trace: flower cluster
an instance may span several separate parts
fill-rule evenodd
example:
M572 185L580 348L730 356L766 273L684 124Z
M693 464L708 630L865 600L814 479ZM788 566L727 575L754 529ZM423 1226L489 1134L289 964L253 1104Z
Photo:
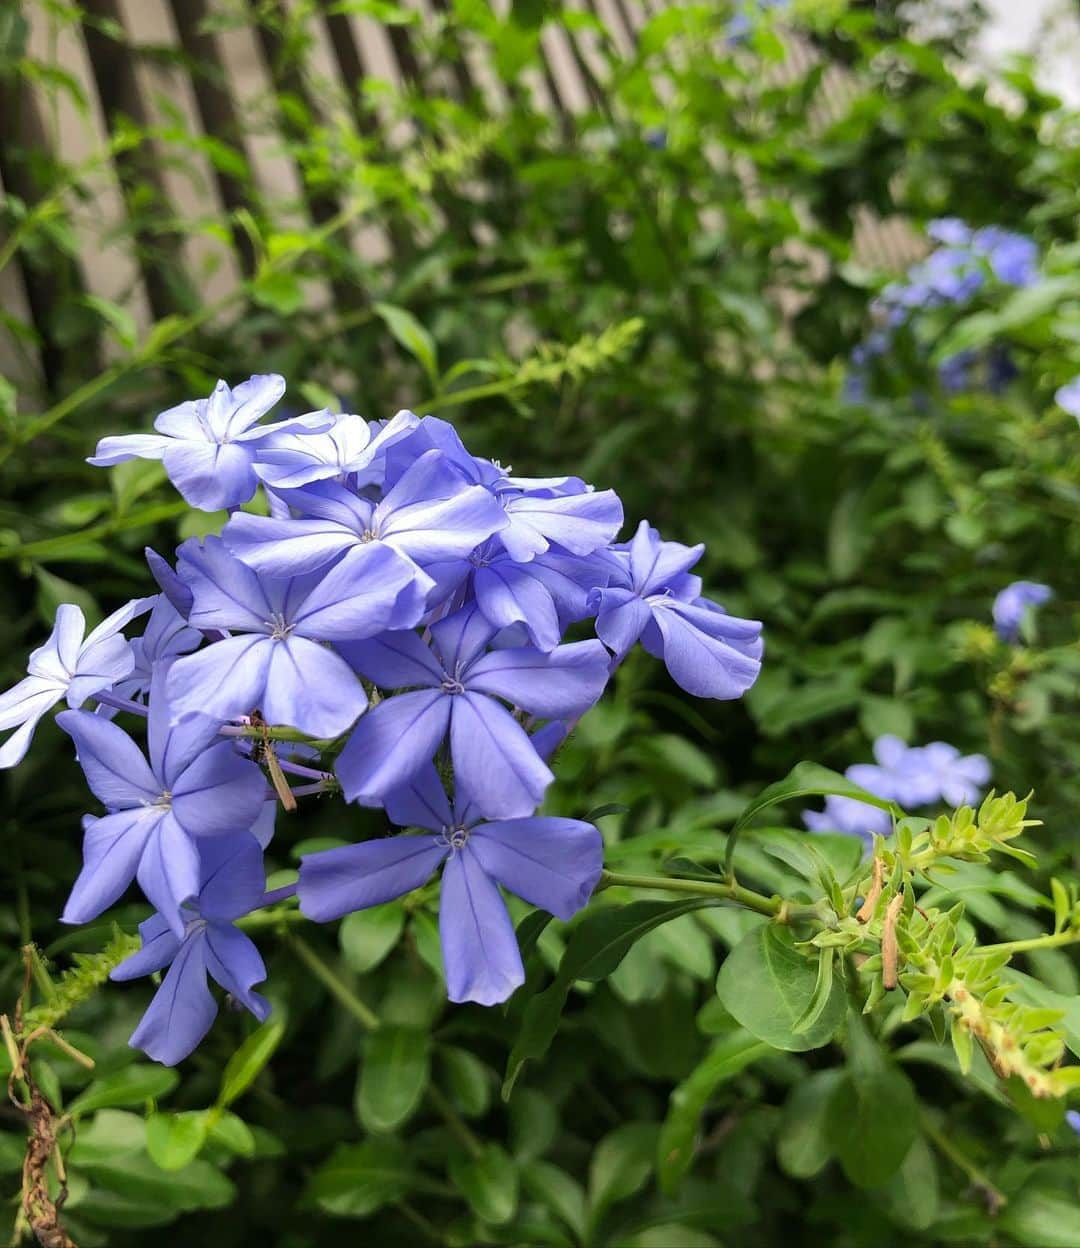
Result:
M285 392L281 377L257 376L160 414L154 434L105 438L90 462L106 466L134 457L158 458L183 497L196 508L230 510L220 535L182 543L173 563L146 552L160 594L128 604L87 637L78 608L61 607L51 639L31 656L27 678L0 699L0 725L16 729L0 752L3 765L18 763L40 718L62 698L70 707L57 716L105 813L84 819L84 863L62 917L73 924L96 918L136 882L157 913L141 926L142 948L113 974L121 980L169 968L132 1042L162 1062L176 1063L200 1041L216 1013L210 978L260 1018L269 1006L254 990L266 970L242 923L250 911L296 893L303 914L323 922L414 890L442 866L440 926L449 998L455 1001L502 1002L524 979L521 957L500 887L564 919L584 905L601 875L603 841L591 823L536 814L553 777L549 760L636 641L665 662L675 682L700 697L736 699L755 682L762 655L761 627L701 596L702 580L691 571L704 549L665 541L644 521L627 543L616 541L624 516L618 496L574 477L526 478L468 452L449 423L403 411L384 423L323 411L263 425L258 421ZM280 798L289 809L304 794L340 792L348 802L385 809L393 834L303 856L296 884L267 893L264 860ZM148 611L143 635L129 642L121 629ZM117 720L145 723L145 751ZM261 488L263 506L241 512Z
M907 325L918 312L950 305L964 306L993 279L1005 287L1028 287L1039 281L1038 248L1031 238L993 226L976 229L953 217L930 222L927 234L938 246L922 261L911 267L903 280L889 284L871 304L871 315L876 327L852 353L852 370L847 380L847 396L858 402L868 394L868 370L874 360L889 352L895 332ZM997 342L982 353L965 350L940 363L938 376L942 388L950 393L958 393L981 381L991 393L1001 393L1018 373L1006 346Z
M943 802L953 807L974 804L990 778L990 764L983 755L962 756L955 747L944 742L935 742L919 747L909 747L897 737L886 734L875 741L873 749L876 764L854 764L843 773L848 779L876 797L896 802L902 807L912 809ZM803 811L803 821L810 830L840 832L861 836L869 845L875 835L888 836L891 830L891 817L888 811L848 797L834 795L826 798L824 811Z

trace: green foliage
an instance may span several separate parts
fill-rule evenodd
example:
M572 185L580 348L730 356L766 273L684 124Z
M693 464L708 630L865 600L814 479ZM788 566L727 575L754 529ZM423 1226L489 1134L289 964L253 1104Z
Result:
M1077 422L1052 397L1079 369L1076 125L1017 63L1004 96L954 69L978 21L973 3L938 40L915 39L899 5L795 3L803 56L768 16L741 47L725 42L728 4L674 4L648 18L628 51L584 5L456 1L426 14L385 2L303 3L212 6L201 33L221 38L243 25L273 55L267 90L249 99L175 49L129 45L116 23L95 23L141 70L180 65L229 90L239 129L198 137L174 113L117 119L109 142L70 165L5 132L0 275L44 296L29 319L6 303L0 322L10 374L0 378L0 544L7 687L64 599L95 617L145 589L144 545L168 552L193 524L153 463L97 471L81 464L101 434L146 430L154 413L228 378L273 370L308 382L294 402L386 417L403 404L456 420L471 446L531 474L572 473L615 489L673 540L706 542L705 585L733 612L765 621L766 667L744 704L691 703L646 656L635 656L561 751L549 811L600 823L610 872L594 904L571 926L515 911L529 979L503 1012L446 1006L431 893L424 890L299 941L287 906L252 927L270 967L274 1014L261 1028L226 1009L200 1054L172 1073L148 1065L125 1046L150 987L103 985L134 945L140 907L80 932L55 925L77 863L85 790L61 734L43 726L27 766L3 777L3 993L9 1018L23 990L22 944L42 948L13 1053L33 1032L29 1065L59 1127L69 1178L63 1218L79 1248L266 1242L311 1248L356 1234L381 1245L506 1243L658 1248L965 1243L1006 1248L1080 1244L1077 1139L1062 1121L1080 1054L1077 851L1080 793ZM922 249L925 222L943 214L1031 233L1041 250L1044 281L1016 292L989 281L968 306L935 308L897 337L865 402L843 396L850 352L870 331L869 299ZM866 863L855 838L803 833L798 808L826 794L860 796L840 773L886 732L988 754L999 794L980 808L903 818ZM418 80L336 85L317 66L328 16L371 17L414 50ZM90 109L80 81L34 53L18 5L0 14L0 88L31 84L47 108ZM554 36L605 83L567 123L528 95ZM315 808L279 822L270 865L294 870L300 843L376 835L377 814ZM1019 374L1003 391L945 392L936 367L957 351L1007 344ZM1019 578L1048 582L1057 595L1009 646L989 626L993 595ZM132 288L105 299L80 280L88 247L133 260ZM437 86L479 47L490 60L506 106ZM245 274L211 299L177 258L200 248ZM176 210L147 178L156 160L195 187L197 211ZM905 219L911 237L875 252L855 245L872 216ZM298 193L264 185L251 154L270 145L296 173ZM18 1190L24 1132L9 1121L0 1136L7 1195ZM98 186L119 170L124 218L97 222ZM42 19L66 39L86 6L47 3ZM372 225L387 235L387 259L354 250L354 231ZM212 211L216 171L232 179L236 208ZM383 137L386 120L412 129L401 147ZM152 319L133 287L159 289Z

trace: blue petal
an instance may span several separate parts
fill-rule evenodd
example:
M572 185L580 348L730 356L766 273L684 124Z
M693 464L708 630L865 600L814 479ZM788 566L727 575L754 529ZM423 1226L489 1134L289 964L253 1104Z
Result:
M523 495L506 502L509 526L500 533L500 539L511 557L518 561L525 561L547 550L553 541L574 555L584 556L612 542L623 522L623 506L612 490L606 490L565 496Z
M211 977L235 999L247 1008L261 1022L270 1014L270 1003L252 988L266 979L266 968L258 949L247 935L228 923L212 922L206 928L206 967Z
M229 553L220 539L211 537L201 544L184 544L179 551L178 572L193 593L194 601L188 620L196 628L265 632L271 631L267 622L273 614L272 605L256 573Z
M730 640L711 635L700 627L702 620L683 604L672 601L670 606L665 604L653 610L654 620L662 638L663 659L673 679L684 689L695 696L722 699L739 698L755 681L760 671L760 642L748 639L735 629ZM734 625L745 625L753 622L734 620Z
M142 807L111 814L99 819L84 819L83 867L73 887L62 914L62 922L74 924L88 922L102 913L122 895L134 878L148 841L165 815L164 808Z
M606 588L595 591L590 603L597 612L595 627L598 636L620 661L639 639L652 618L650 608L634 590L618 588Z
M475 811L488 817L509 818L531 815L542 800L545 790L554 777L521 727L501 705L485 695L469 692L452 697L453 707L450 729L452 759L456 781L470 797Z
M153 1059L167 1065L174 1065L190 1054L207 1033L217 1013L217 1006L206 982L205 935L201 931L184 942L168 972L129 1042L132 1047L140 1049Z
M439 832L453 824L454 816L441 779L434 765L428 762L417 773L411 781L386 796L384 804L388 818L400 827L417 827Z
M609 678L609 662L607 653L599 641L586 641L560 646L547 653L529 648L498 649L482 656L471 665L463 677L466 688L498 696L540 718L578 718L599 699Z
M347 731L366 709L367 697L360 682L344 660L329 649L303 637L295 635L273 645L265 692L261 707L264 718L270 724L291 726L316 738L333 738Z
M360 535L353 529L327 519L277 518L238 513L229 520L221 536L230 551L257 572L278 577L301 575L327 565L360 542Z
M348 913L378 905L410 892L426 883L450 849L429 835L390 837L332 849L301 857L298 893L302 913L318 922L327 922Z
M456 677L488 644L496 630L475 605L469 605L440 620L431 626L431 632L435 647L442 659L444 668L448 675Z
M86 463L101 467L112 466L136 458L160 460L169 448L176 445L170 437L146 434L108 436L99 441L94 456L88 458Z
M600 878L603 866L603 840L594 825L576 820L553 817L535 817L478 825L469 835L468 848L489 875L510 892L564 920L569 919L586 904Z
M474 578L474 593L480 609L491 624L500 629L522 622L528 631L530 638L539 649L546 651L553 649L561 639L559 615L551 594L545 586L529 572L533 564L516 564L508 560L501 560L491 565L478 569Z
M364 641L338 644L338 649L356 671L383 689L439 686L446 675L429 646L425 644L417 633L405 630L388 632Z
M380 538L421 564L468 556L491 535L506 525L506 514L491 492L482 486L460 487L463 483L457 482L457 492L450 497L430 497L391 509L391 495L377 508L375 513ZM406 474L393 493L401 489L410 474Z
M157 823L147 840L137 871L138 884L146 897L179 936L183 934L185 925L180 909L182 904L198 895L200 883L200 867L198 853L192 841L170 812Z
M362 717L337 761L335 770L347 800L370 805L380 804L386 795L410 781L433 756L445 737L450 716L450 698L440 690L421 690L388 698L371 709Z
M179 776L201 753L220 740L219 733L220 721L198 713L190 713L172 723L173 709L167 695L167 677L170 664L166 661L155 665L151 674L150 693L147 729L149 755L155 778L162 789L171 791Z
M225 835L232 832L247 831L261 814L267 786L261 771L256 764L240 755L230 741L223 740L203 752L178 776L172 789L172 810L180 826L190 835L201 836Z
M262 705L271 656L276 643L268 636L255 634L230 637L216 642L196 653L176 660L168 671L167 688L173 716L178 719L188 714L199 713L224 721L248 714Z
M199 845L201 884L198 903L199 914L206 918L226 922L242 917L257 907L264 893L265 879L262 850L254 836L244 833L206 838Z
M114 981L125 981L141 977L161 970L174 960L182 942L159 913L139 924L139 931L142 942L141 948L124 960L110 972L109 978Z
M669 586L672 580L683 574L699 560L704 551L704 544L689 547L673 542L664 542L657 531L644 520L640 524L630 544L630 565L633 587L642 595L660 591Z
M191 441L175 443L164 452L163 461L168 476L181 495L191 506L204 511L216 511L244 504L252 498L259 484L252 467L252 453L237 443L224 444Z
M456 1002L472 1001L484 1005L493 1005L506 1000L524 981L524 970L512 922L497 887L484 871L474 856L467 850L453 854L444 871L440 904L440 934L449 1000Z
M411 561L381 543L372 543L354 549L321 576L293 617L296 632L316 640L350 642L372 637L387 630L409 628L418 623L423 613L427 593L434 583ZM414 585L417 592L411 596L406 592Z
M129 735L116 725L98 716L82 711L63 711L56 717L58 725L73 738L78 760L93 793L111 810L141 806L158 798L164 787L154 776L141 751Z

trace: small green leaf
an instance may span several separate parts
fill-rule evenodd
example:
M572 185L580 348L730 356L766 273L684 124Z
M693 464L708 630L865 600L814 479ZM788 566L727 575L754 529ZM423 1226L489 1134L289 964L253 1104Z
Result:
M405 308L377 301L373 306L374 312L384 321L394 338L419 362L433 387L439 390L439 376L436 344L428 330Z
M1009 1201L999 1221L1001 1228L1025 1248L1073 1248L1080 1243L1080 1209L1072 1196L1065 1193L1028 1188L1020 1192Z
M658 1174L661 1186L666 1195L674 1196L693 1160L695 1134L702 1113L718 1087L769 1051L769 1047L741 1028L724 1036L687 1079L678 1085L671 1094L668 1111L661 1128L658 1144Z
M808 1179L815 1177L831 1160L832 1152L828 1137L828 1114L829 1106L838 1086L846 1076L842 1070L832 1069L812 1073L796 1084L785 1104L776 1147L778 1164L788 1174L795 1178Z
M900 1167L918 1133L918 1103L911 1081L882 1051L858 1015L850 1015L848 1029L848 1059L847 1074L834 1091L828 1112L828 1132L830 1145L849 1180L857 1187L876 1187L890 1180Z
M402 1143L392 1138L385 1138L356 1145L339 1146L331 1156L313 1175L304 1196L328 1213L344 1217L365 1218L384 1205L404 1198L412 1188L413 1178Z
M180 1081L177 1072L171 1068L141 1064L134 1064L94 1080L71 1104L68 1111L73 1117L105 1108L138 1105L167 1096Z
M730 875L734 852L740 833L757 814L772 806L797 798L834 795L845 796L891 812L899 817L901 813L894 803L871 794L842 775L813 762L799 762L785 778L769 786L747 804L736 821L728 837L725 865L725 873Z
M917 1231L924 1231L930 1228L937 1219L940 1200L937 1163L929 1146L921 1136L917 1136L897 1172L880 1192L891 1218L903 1225Z
M658 1129L655 1124L638 1122L618 1127L600 1141L593 1153L589 1169L589 1189L590 1222L594 1227L610 1206L633 1195L643 1187L653 1170L657 1153Z
M536 1161L522 1169L522 1182L529 1195L547 1207L571 1229L578 1241L584 1241L586 1235L587 1211L585 1194L579 1183L564 1171L552 1164L544 1161Z
M208 1111L189 1111L177 1114L156 1113L148 1116L146 1130L147 1150L158 1166L165 1170L178 1170L191 1162L198 1154L207 1138L208 1128Z
M427 1030L413 1026L385 1024L367 1038L361 1067L356 1099L356 1112L362 1124L371 1132L390 1133L405 1123L417 1109L428 1083L430 1072L430 1035Z
M403 907L397 901L354 912L344 917L339 930L339 939L345 962L356 974L363 974L379 965L396 945L402 933L405 917Z
M438 1058L450 1095L458 1109L467 1117L480 1117L490 1107L493 1071L469 1050L445 1044L438 1049Z
M519 1189L518 1169L508 1154L495 1143L483 1144L479 1156L473 1157L462 1151L451 1152L448 1170L450 1178L482 1221L496 1226L511 1220L517 1210Z
M773 923L761 925L747 933L724 962L716 984L720 1000L736 1020L753 1035L778 1050L803 1051L821 1047L834 1036L844 1018L845 995L841 979L834 976L822 1001L815 1000L819 985L818 958L806 956L797 949L790 929ZM801 1031L795 1029L807 1016L813 1002L816 1015Z
M1068 894L1063 884L1056 878L1052 878L1050 882L1055 915L1055 934L1063 930L1068 923L1071 911Z
M272 1021L264 1024L249 1036L227 1062L223 1075L217 1104L222 1107L228 1106L246 1091L268 1062L282 1039L285 1027L283 1021Z

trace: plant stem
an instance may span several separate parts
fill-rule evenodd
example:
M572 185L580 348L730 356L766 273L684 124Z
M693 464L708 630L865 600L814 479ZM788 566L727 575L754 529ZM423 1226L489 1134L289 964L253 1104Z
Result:
M378 1016L352 992L308 944L293 931L285 934L286 942L317 978L360 1024L367 1031L377 1031L382 1024ZM433 1107L438 1112L472 1157L478 1157L482 1151L481 1143L457 1113L450 1102L433 1081L426 1088L426 1097Z
M822 921L824 916L818 906L793 905L776 896L769 897L734 883L713 883L705 881L610 872L605 870L601 877L600 887L619 886L693 894L725 900L783 922L810 920Z
M1080 929L1070 928L1058 933L982 946L979 950L979 954L994 954L1005 953L1012 954L1058 947L1080 941Z
M334 743L330 739L315 739L294 728L257 725L224 725L219 731L222 736L293 742L308 744L320 750L324 749ZM324 771L318 775L326 775Z
M367 1031L377 1030L381 1024L381 1020L356 994L341 981L327 965L302 938L293 932L285 934L285 941L299 958L327 989L361 1025Z
M1007 1203L1007 1197L998 1189L984 1172L941 1131L937 1127L930 1119L928 1115L922 1114L922 1130L940 1152L965 1174L973 1186L981 1192L986 1203L988 1212L993 1216Z

